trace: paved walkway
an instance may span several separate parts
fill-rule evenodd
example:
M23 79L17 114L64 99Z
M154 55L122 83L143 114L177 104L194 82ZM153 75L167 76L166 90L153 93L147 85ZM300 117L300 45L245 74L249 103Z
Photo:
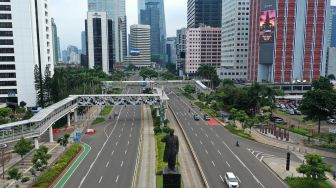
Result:
M141 149L141 156L139 166L139 172L136 185L135 187L140 188L155 188L156 186L155 165L155 137L153 129L153 121L151 115L151 111L150 107L146 106L144 106L144 123L142 133L143 137L143 141Z
M185 139L179 126L170 110L167 110L167 117L170 122L171 129L172 128L174 128L175 132L179 139L179 150L178 157L180 165L180 170L182 177L184 187L188 188L191 187L195 187L199 188L203 187L203 186L200 175L199 176L197 166L192 158L192 154L188 146L186 139Z

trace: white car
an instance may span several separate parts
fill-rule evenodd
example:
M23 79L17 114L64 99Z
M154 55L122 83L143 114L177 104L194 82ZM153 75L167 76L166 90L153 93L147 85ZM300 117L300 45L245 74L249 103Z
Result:
M238 182L238 178L231 172L227 172L225 175L225 181L229 188L238 188L239 186Z

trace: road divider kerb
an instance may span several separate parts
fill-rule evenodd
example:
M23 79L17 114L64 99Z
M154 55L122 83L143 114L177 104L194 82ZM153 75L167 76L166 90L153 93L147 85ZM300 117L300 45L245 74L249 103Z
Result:
M181 124L175 113L170 106L169 104L168 107L172 113L174 117L177 122L178 126L181 128L183 135L187 142L189 149L191 150L192 156L197 166L198 172L199 172L201 176L203 181L203 185L207 188L209 188L209 185L207 181L203 171L196 154L191 144L189 139L186 134L182 126L181 125Z
M70 178L75 171L91 150L91 148L88 144L84 143L82 143L82 147L84 148L78 156L73 159L68 167L66 172L61 176L60 177L54 187L55 188L63 188L63 187Z
M142 150L143 139L143 135L144 119L144 115L143 113L144 107L142 104L141 111L141 119L142 117L141 126L140 135L138 149L137 155L135 168L133 177L132 182L131 188L135 188L138 183L137 184L138 178L138 171L140 159L142 155L141 148Z

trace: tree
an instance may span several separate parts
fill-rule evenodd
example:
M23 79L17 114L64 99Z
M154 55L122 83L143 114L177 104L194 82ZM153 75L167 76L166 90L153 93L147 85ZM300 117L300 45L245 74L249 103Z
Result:
M307 154L303 157L305 157L305 163L296 169L298 171L296 172L303 173L308 178L310 178L316 180L326 180L325 172L331 172L331 166L323 162L322 157L316 154Z
M27 103L25 101L21 101L19 104L20 107L24 108L25 107Z
M36 64L34 68L34 75L35 85L35 89L37 93L37 101L38 105L42 107L43 109L44 107L44 97L43 80L41 71L41 67L40 67Z
M48 165L48 161L51 157L50 153L49 155L48 152L48 148L44 146L41 146L40 148L36 150L33 156L32 160L34 168L39 171L43 171L47 166Z
M33 118L33 112L29 109L28 109L25 114L23 118L23 120L26 120L31 118L32 116Z
M315 120L319 121L318 122L318 133L320 133L321 121L327 119L327 117L333 115L336 108L336 93L333 89L333 87L328 78L322 77L320 79L313 82L313 90L306 92L303 96L303 100L301 101L300 110L306 115L306 119Z
M70 138L70 135L69 134L65 134L64 137L59 138L57 142L62 146L65 147L67 146L69 138Z
M7 108L0 108L0 117L1 117L5 118L9 116L12 111L11 109L6 107Z
M202 64L198 69L196 74L202 77L202 79L206 79L210 80L211 88L215 88L216 87L220 84L220 80L217 74L217 72L213 66L207 65Z
M18 154L23 158L23 156L30 152L33 148L32 143L28 140L27 140L22 137L16 144L14 147L14 152Z
M158 77L158 73L154 70L149 68L142 68L139 74L143 79L144 80L147 78L151 78L149 79L156 77Z
M331 80L336 80L336 78L334 74L330 74L329 76L328 74L328 78Z
M177 73L176 69L176 65L172 63L167 63L166 65L166 69L171 73L176 75L176 71Z
M9 169L7 173L9 177L9 179L14 179L16 181L20 180L22 178L22 174L19 169L18 167L14 167L14 168Z
M137 67L133 64L129 64L126 68L125 70L128 71L133 71L137 69Z
M184 91L189 94L192 94L196 92L196 90L194 86L189 84L184 87Z

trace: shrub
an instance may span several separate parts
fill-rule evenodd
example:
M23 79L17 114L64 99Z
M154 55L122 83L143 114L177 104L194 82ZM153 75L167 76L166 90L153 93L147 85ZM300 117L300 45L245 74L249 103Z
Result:
M24 176L21 180L22 183L27 182L30 180L30 177L26 177L28 176L25 177Z
M155 135L156 135L161 132L161 131L160 127L156 126L156 128L155 126L153 130Z
M326 181L319 181L307 178L299 177L287 177L285 180L291 188L325 188L332 188L331 184L330 186Z
M101 117L97 117L93 122L92 124L94 125L97 124L101 123L105 121L105 119Z

